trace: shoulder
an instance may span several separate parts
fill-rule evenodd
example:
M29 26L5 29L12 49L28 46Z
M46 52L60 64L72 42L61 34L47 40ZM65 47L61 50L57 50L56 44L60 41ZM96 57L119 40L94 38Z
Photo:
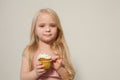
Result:
M23 51L22 57L28 57L30 51L29 50L29 45L28 47L27 45Z

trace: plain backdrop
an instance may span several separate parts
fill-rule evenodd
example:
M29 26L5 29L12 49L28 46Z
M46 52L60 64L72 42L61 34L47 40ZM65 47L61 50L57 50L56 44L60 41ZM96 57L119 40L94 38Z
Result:
M0 0L0 80L20 80L20 73L21 59L22 53L24 49L28 43L29 42L30 30L33 17L38 10L44 8L51 8L56 11L61 21L62 26L64 31L65 37L71 53L71 59L74 67L76 71L76 75L74 80L120 80L120 0Z

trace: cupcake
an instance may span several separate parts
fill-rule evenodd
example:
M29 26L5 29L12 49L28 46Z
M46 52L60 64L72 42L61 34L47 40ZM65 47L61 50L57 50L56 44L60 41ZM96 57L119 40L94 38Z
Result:
M39 54L37 58L38 60L39 61L44 65L45 69L49 69L51 67L51 63L50 59L51 61L51 56L46 54Z

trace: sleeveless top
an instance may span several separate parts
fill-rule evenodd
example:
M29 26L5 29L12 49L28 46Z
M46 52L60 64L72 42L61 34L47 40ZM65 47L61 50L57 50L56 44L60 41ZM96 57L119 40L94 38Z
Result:
M52 68L49 68L51 69L47 69L49 70L41 76L38 80L62 80L58 73ZM33 64L35 67L35 63L36 64L38 60L37 59L37 55L38 57L39 53L35 53L33 60Z

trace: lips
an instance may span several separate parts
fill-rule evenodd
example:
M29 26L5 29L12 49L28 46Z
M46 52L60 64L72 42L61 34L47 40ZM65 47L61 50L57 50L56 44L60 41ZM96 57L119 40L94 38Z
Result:
M42 34L45 36L51 36L53 34Z

